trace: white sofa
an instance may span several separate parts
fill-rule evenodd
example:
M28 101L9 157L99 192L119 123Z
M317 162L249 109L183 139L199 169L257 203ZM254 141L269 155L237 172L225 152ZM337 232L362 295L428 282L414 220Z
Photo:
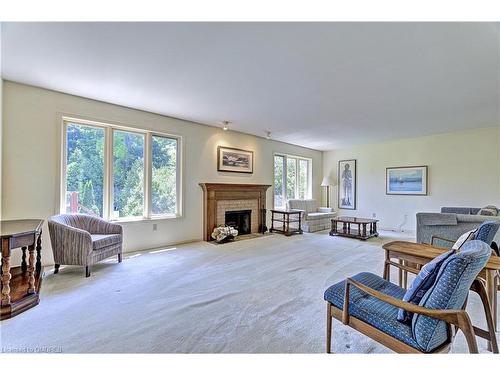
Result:
M333 210L334 209L319 206L316 200L312 199L308 199L304 200L300 199L294 199L287 202L287 209L297 209L304 210L302 217L302 229L306 232L314 232L332 228L331 227L331 219L337 215Z

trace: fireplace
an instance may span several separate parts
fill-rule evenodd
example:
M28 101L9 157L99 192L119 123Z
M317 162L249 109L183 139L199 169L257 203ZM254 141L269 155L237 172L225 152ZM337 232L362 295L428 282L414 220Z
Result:
M266 220L266 190L272 185L254 184L207 183L200 183L203 193L203 237L208 241L212 241L211 234L214 228L227 223L226 212L237 211L250 211L248 222L250 229L248 233L264 233L267 231ZM240 228L240 235L247 231L243 228L243 232Z
M236 211L225 211L225 225L233 227L238 230L239 235L247 234L251 234L251 214L252 210L240 210Z

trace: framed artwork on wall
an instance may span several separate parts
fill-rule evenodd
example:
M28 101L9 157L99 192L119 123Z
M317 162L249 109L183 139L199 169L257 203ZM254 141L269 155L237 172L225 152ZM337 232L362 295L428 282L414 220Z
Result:
M427 188L428 184L427 180L428 170L428 166L411 166L407 167L394 167L386 168L386 195L427 195Z
M253 151L239 149L227 147L219 146L218 149L218 171L228 172L243 173L253 173Z
M356 208L357 175L356 170L356 159L350 160L340 160L338 163L338 181L339 185L338 190L338 205L340 209L346 209L355 210Z

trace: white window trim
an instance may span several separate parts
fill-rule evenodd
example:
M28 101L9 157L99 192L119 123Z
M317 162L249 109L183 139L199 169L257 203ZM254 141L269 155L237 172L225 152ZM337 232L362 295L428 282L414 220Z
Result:
M273 207L276 209L282 209L286 207L286 203L288 199L286 192L286 177L287 159L292 158L296 160L295 196L298 196L300 168L300 160L304 160L307 161L307 184L306 188L305 199L311 199L312 195L312 158L278 152L274 152L273 155ZM275 175L274 160L276 156L283 157L283 165L282 188L282 193L284 205L279 207L275 206L275 191L274 187L275 179ZM289 199L295 199L294 197Z
M121 222L134 222L181 218L183 215L183 182L182 178L183 160L183 138L179 135L112 123L92 120L77 117L62 115L61 120L62 127L60 144L62 145L60 167L60 195L58 212L62 213L66 213L66 179L67 175L66 171L67 147L67 127L68 123L80 124L86 126L101 128L105 129L104 155L103 188L103 218L110 221ZM113 130L118 130L140 134L144 134L144 205L143 216L114 218L112 215L113 194ZM151 148L151 144L152 136L157 136L176 139L177 143L176 158L176 214L152 214L150 210L151 208L151 165L152 161Z

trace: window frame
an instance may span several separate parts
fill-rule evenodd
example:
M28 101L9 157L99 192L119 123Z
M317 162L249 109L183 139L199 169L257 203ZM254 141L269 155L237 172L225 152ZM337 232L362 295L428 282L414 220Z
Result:
M103 201L103 213L102 218L109 221L120 222L138 221L180 218L183 214L182 178L183 158L183 138L179 135L136 127L86 119L70 116L62 116L62 129L61 133L62 143L60 170L60 195L58 212L66 214L67 143L67 130L68 124L74 124L78 125L104 129L104 140ZM143 215L139 216L116 218L113 215L114 194L113 177L113 139L115 130L144 135L144 196ZM165 214L152 214L151 209L152 196L151 195L152 173L152 136L164 137L176 140L176 212Z
M302 160L307 162L307 181L305 195L305 199L312 199L312 158L309 158L301 156L288 154L284 153L276 152L273 155L273 207L276 209L281 209L286 207L286 202L290 199L298 199L299 193L300 167L300 161ZM284 206L279 207L275 205L275 181L276 176L275 171L275 158L276 156L284 158L283 159L282 192ZM287 161L290 157L290 159L295 159L296 164L295 173L295 190L293 198L289 198L286 193L287 189L286 183L287 181Z

